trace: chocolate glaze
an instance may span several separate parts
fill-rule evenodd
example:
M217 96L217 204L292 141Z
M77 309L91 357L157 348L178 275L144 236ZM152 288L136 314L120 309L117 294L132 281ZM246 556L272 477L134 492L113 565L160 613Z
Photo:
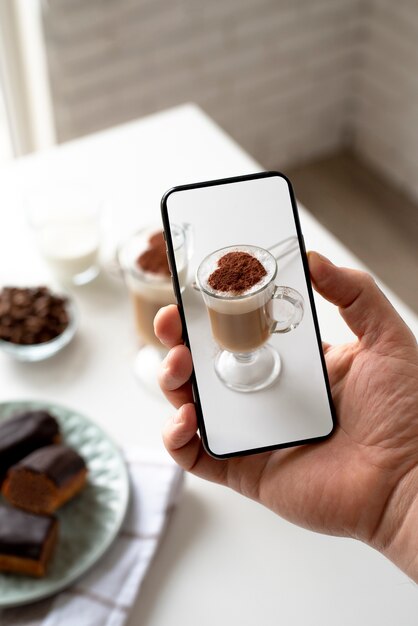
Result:
M84 460L76 451L69 447L64 445L51 445L38 449L23 459L16 465L10 471L18 471L22 469L46 476L58 487L60 487L86 467Z
M14 416L7 420L0 422L0 483L8 468L36 449L50 444L54 442L59 434L59 427L55 418L45 410L38 410L36 411L27 411Z
M43 546L53 528L57 522L55 517L48 515L37 515L25 512L19 509L0 505L0 554L15 556L36 560L41 558Z

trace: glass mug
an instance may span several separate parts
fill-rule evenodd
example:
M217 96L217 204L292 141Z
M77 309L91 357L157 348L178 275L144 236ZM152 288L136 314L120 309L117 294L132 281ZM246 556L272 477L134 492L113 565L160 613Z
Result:
M197 283L208 311L213 338L221 349L215 359L214 368L220 380L228 387L236 391L249 392L260 390L272 384L280 374L281 364L279 353L267 342L271 334L290 332L297 327L303 318L303 296L293 288L275 285L278 268L276 258L267 250L256 246L243 245L226 247L209 254L199 265L196 276ZM212 290L208 282L209 275L217 268L217 261L228 252L248 252L259 259L266 269L266 275L257 289L257 284L241 296ZM273 307L279 301L280 306Z
M155 335L153 324L155 316L160 308L167 305L176 303L170 275L143 270L137 261L141 254L149 249L151 237L162 231L161 226L147 226L138 231L128 238L119 248L117 254L118 264L122 271L124 278L133 306L135 325L137 333L142 345L135 359L134 370L137 378L149 388L156 392L158 391L157 381L157 371L162 360L166 354L166 350ZM172 239L179 280L182 290L186 287L188 265L191 253L191 228L189 224L172 225Z
M100 272L99 257L103 203L96 195L93 189L79 181L55 181L55 185L49 181L44 184L24 191L24 198L29 223L35 235L40 252L59 282L82 285L92 281Z

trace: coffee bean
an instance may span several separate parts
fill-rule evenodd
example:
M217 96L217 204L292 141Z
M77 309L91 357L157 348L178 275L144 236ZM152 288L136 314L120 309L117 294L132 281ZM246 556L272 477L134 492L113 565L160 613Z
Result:
M37 297L33 305L35 311L44 314L48 311L50 303L50 298L46 296L42 295L39 296L41 297Z
M38 332L42 327L43 325L43 321L39 318L34 316L31 316L27 317L24 323L25 327L29 330L34 332Z
M10 327L4 326L0 326L0 338L3 340L9 341L11 337L12 331Z
M11 307L10 302L6 301L0 303L0 318L4 315L8 314L10 311Z
M5 315L1 317L1 322L3 326L9 327L12 325L13 321L12 315Z
M24 292L23 290L18 290L20 291L15 292L12 297L12 303L18 306L25 305L27 305L29 301L29 294Z
M30 345L49 341L63 332L69 323L69 317L66 308L67 298L52 294L46 286L26 288L21 288L6 286L0 293L0 339L24 345Z

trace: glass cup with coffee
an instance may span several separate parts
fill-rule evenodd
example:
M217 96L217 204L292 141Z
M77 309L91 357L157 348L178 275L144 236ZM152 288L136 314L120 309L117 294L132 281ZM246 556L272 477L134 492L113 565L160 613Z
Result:
M149 226L138 231L126 240L120 247L118 251L118 263L122 270L133 306L136 331L143 346L139 351L134 364L134 368L137 378L147 386L157 391L157 370L167 351L154 334L153 323L156 314L161 307L177 302L173 290L170 271L167 259L165 242L161 228ZM190 256L190 226L186 224L172 226L172 240L180 284L183 290L186 284L188 263Z
M209 254L199 266L195 277L208 311L213 337L221 349L216 357L214 365L216 374L226 386L236 391L249 392L260 390L272 384L280 374L281 364L279 353L267 342L271 334L288 332L296 328L303 318L303 296L293 288L275 285L278 268L276 259L268 250L252 245L238 245L220 249Z

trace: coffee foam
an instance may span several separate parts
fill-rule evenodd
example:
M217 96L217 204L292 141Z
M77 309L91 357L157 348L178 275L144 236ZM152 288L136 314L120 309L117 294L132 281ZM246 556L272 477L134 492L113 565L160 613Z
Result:
M164 305L172 303L176 303L176 299L174 295L171 279L163 278L160 276L150 274L147 280L143 280L137 275L131 273L126 275L125 279L128 287L131 291L149 300L158 304ZM181 290L185 287L187 276L187 267L183 267L178 273L178 277Z
M276 261L272 255L266 250L253 246L243 246L233 246L219 250L208 257L204 260L199 269L199 284L209 293L222 298L232 298L250 296L264 287L272 278L276 270ZM218 261L224 256L231 252L245 252L256 258L263 266L267 274L254 285L245 291L239 293L229 292L213 289L208 282L211 275L218 267Z
M277 264L276 260L268 251L258 247L249 245L238 245L222 249L217 251L205 259L199 267L197 284L205 290L204 298L208 306L215 311L226 314L237 315L249 312L264 305L271 299L274 288L274 284L269 285L277 270ZM217 269L219 259L226 254L234 251L246 252L257 258L266 270L266 275L258 282L246 291L239 294L215 290L209 285L208 280L211 274ZM270 285L266 288L262 288Z
M126 283L130 291L150 301L162 306L167 304L176 302L170 276L162 274L145 271L138 265L137 260L139 255L149 247L149 241L152 236L161 231L157 226L152 226L138 232L126 241L120 249L118 253L118 261L123 270ZM181 289L185 289L188 269L186 252L181 248L176 251L176 267Z

